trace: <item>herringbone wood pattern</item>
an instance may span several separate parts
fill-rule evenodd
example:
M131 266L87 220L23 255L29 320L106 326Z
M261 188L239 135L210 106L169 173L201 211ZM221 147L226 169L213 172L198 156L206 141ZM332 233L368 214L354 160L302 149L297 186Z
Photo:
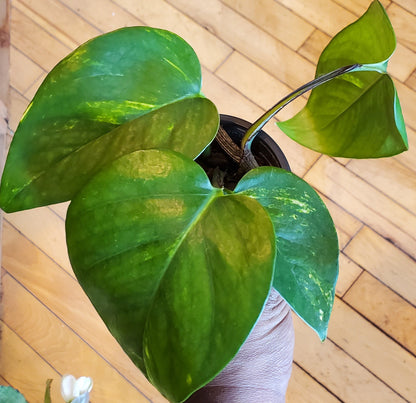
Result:
M341 247L340 276L328 338L323 344L300 320L295 318L296 344L293 372L287 395L287 402L416 402L416 91L416 0L383 0L397 34L398 46L390 64L390 71L396 82L408 129L411 151L390 159L371 161L357 161L329 158L306 150L289 140L271 123L266 129L283 148L295 173L304 178L319 191L334 217ZM64 56L81 43L103 32L130 25L148 25L172 30L188 40L197 52L203 67L204 93L215 102L221 112L253 120L287 92L311 79L320 52L334 34L364 12L371 0L88 0L12 0L11 31L11 86L10 125L13 132L28 103L48 71ZM65 204L5 216L3 235L2 281L4 294L0 383L12 385L22 391L30 402L42 402L45 379L53 377L52 396L59 403L59 379L62 374L87 375L95 379L91 402L161 402L165 401L132 364L105 328L75 280L66 252L64 229ZM300 100L279 116L284 119L292 115L306 101Z

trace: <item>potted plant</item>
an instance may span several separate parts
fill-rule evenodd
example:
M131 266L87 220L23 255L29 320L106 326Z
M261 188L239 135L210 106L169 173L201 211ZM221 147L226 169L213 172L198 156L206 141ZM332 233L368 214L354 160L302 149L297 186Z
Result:
M271 288L277 289L298 315L324 339L333 302L338 269L338 242L333 222L321 199L309 185L289 171L285 161L261 129L286 104L307 91L313 90L304 109L278 126L292 138L307 147L329 155L356 158L386 157L407 150L407 139L396 90L386 71L387 62L395 48L395 36L383 6L376 0L362 17L336 35L323 52L318 63L315 79L287 96L248 128L223 116L223 130L219 130L219 115L214 105L201 94L201 70L197 57L189 45L173 33L147 27L124 28L92 39L63 59L47 76L22 118L10 148L0 187L0 207L10 212L71 200L66 219L67 244L72 266L79 281L109 329L135 364L169 400L179 402L210 381L234 357L258 319Z

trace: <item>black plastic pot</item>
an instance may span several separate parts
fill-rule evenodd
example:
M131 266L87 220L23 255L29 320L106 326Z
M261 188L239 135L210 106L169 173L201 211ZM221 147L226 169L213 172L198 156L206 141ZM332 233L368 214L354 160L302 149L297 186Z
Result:
M215 139L208 149L200 156L196 160L205 170L214 186L223 186L229 190L233 190L243 174L239 169L239 165L227 155ZM271 137L262 130L253 141L251 150L257 162L261 166L274 166L290 171L289 164L283 152ZM236 145L240 146L241 141L246 131L252 124L240 118L227 115L220 115L220 123L223 128Z
M268 134L262 131L254 138L252 145L252 152L260 166L274 166L282 168L290 172L289 164L282 150ZM234 142L239 145L246 131L252 124L242 119L228 115L220 115L220 119L221 125L224 129L234 141Z

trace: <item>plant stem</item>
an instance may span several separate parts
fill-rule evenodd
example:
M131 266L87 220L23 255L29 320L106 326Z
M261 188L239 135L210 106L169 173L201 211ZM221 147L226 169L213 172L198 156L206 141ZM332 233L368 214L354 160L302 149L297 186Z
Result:
M245 154L250 154L251 144L254 139L268 121L278 113L283 108L292 101L306 92L341 75L355 70L360 68L361 64L355 64L353 65L345 66L316 78L308 83L300 87L282 99L258 119L247 131L241 142L241 147L244 151Z

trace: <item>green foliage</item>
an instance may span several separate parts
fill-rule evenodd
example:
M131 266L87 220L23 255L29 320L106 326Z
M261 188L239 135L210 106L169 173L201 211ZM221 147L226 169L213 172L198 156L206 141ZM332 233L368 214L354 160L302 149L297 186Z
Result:
M27 402L22 394L18 391L10 386L1 386L0 384L0 402L3 403L27 403Z
M200 94L201 84L201 74L199 62L192 48L175 34L166 31L144 27L132 27L121 29L98 37L82 45L64 59L48 74L25 113L14 136L1 183L0 204L5 211L11 212L69 200L78 192L87 181L107 163L132 151L157 147L173 149L193 158L198 155L215 136L218 125L218 116L215 106Z
M364 65L356 72L343 75L313 90L305 107L295 116L287 121L278 123L279 127L290 137L301 144L317 151L334 156L360 158L370 158L390 156L402 152L408 148L406 133L398 97L392 80L385 71L388 61L396 46L395 35L384 9L378 1L374 1L363 16L336 35L321 54L316 71L317 77L343 66L358 63Z
M81 284L109 328L132 359L158 388L173 401L180 401L215 376L236 353L258 317L269 291L273 272L274 238L272 223L263 208L253 199L242 195L224 194L220 189L212 187L204 171L193 161L169 151L150 150L132 153L117 160L97 174L72 201L67 214L67 243L72 266Z
M47 379L46 384L44 398L44 403L51 403L51 385L53 381L53 379Z
M334 225L327 209L317 193L305 182L293 174L284 170L270 167L261 167L251 171L240 181L235 191L254 198L264 207L269 214L273 223L275 232L276 252L273 285L292 307L312 328L316 330L322 340L326 337L329 318L333 306L335 285L338 274L338 241Z

